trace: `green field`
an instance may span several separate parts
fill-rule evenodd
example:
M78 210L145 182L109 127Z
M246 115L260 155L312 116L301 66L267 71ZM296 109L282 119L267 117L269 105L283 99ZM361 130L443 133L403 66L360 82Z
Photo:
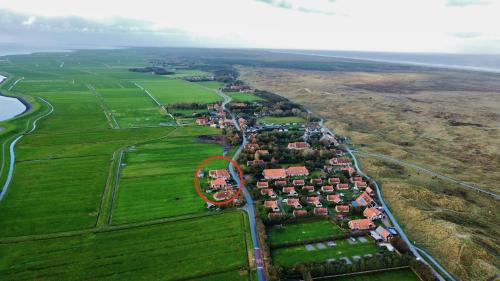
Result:
M247 231L244 227L245 215L239 211L201 218L182 220L146 226L132 227L126 229L71 236L45 240L31 241L8 244L0 244L0 274L3 280L154 280L175 280L197 277L201 280L217 280L217 276L234 276L241 280L248 280L248 274L241 276L240 269L244 274L248 268L245 237Z
M199 126L179 126L185 119L174 120L148 95L134 83L144 86L162 104L194 102L207 103L221 100L215 91L217 83L193 83L146 73L129 72L128 68L149 65L148 60L157 56L137 49L123 50L82 51L14 56L0 62L1 74L9 77L0 87L2 93L21 96L32 104L31 111L20 117L1 123L0 186L4 184L9 170L10 158L9 146L14 139L32 128L35 118L42 116L35 130L24 135L15 146L16 161L7 193L0 203L0 279L11 280L233 280L249 280L247 246L249 242L247 220L244 214L238 211L216 212L207 210L203 201L195 192L193 178L196 167L207 157L223 154L221 144L197 142L198 135L220 135L222 130ZM213 163L207 168L224 167L227 163ZM184 75L199 75L189 69Z
M353 281L418 281L420 280L411 269L400 269L394 270L389 271L372 273L352 275L339 277L335 277L334 279L323 279L326 280Z
M137 80L137 85L138 84L146 89L162 104L185 103L208 103L220 101L222 99L216 93L216 92L201 85L194 83L181 80L163 78L162 80L154 79L156 80Z
M295 116L281 117L270 116L266 116L259 119L258 122L262 124L278 124L295 123L299 123L306 122L306 120L300 117Z
M207 72L194 69L176 69L174 74L164 76L174 78L179 78L191 76L207 76L211 74Z
M262 101L263 99L259 97L252 93L248 93L232 92L225 93L233 99L233 101L240 102L247 102Z
M380 251L372 239L368 238L368 243L358 243L354 245L349 244L346 239L338 240L335 241L337 245L333 247L327 247L324 249L315 249L309 252L304 245L277 249L272 252L273 263L284 266L292 266L297 263L302 262L324 262L329 259L332 258L338 259L345 256L352 260L351 257L357 255L374 254Z
M198 82L193 82L198 85L199 85L215 90L220 88L224 86L224 83L223 83L216 81L202 81Z
M140 145L130 148L125 157L124 161L125 165L120 174L119 187L116 207L113 213L113 223L121 223L149 219L182 215L206 211L203 200L196 194L193 182L193 177L197 167L206 158L217 155L222 155L222 146L217 144L198 143L193 139L198 135L206 135L219 133L218 129L207 127L195 126L193 127L181 127L169 134L167 138L161 140Z
M281 227L273 226L269 228L267 233L269 238L270 243L274 244L308 239L326 237L341 234L344 232L340 227L328 220L321 220L323 221L305 222L303 223L285 224Z

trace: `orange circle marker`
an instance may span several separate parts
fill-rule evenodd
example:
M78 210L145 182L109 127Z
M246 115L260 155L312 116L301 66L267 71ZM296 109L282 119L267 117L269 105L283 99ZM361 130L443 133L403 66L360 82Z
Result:
M241 193L243 185L244 180L243 177L243 172L239 165L232 159L228 157L222 156L213 156L204 160L197 168L194 175L194 185L197 193L205 202L210 203L216 205L224 205L228 204L237 198ZM222 159L227 161L233 164L234 167L238 170L240 182L238 188L237 192L230 198L224 201L213 201L208 199L200 190L198 182L198 174L201 169L204 165L210 161L214 160L216 159Z

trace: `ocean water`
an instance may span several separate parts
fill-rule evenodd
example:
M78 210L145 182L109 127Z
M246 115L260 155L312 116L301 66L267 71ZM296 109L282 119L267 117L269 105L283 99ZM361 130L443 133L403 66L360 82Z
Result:
M433 53L403 53L381 52L342 51L307 50L283 50L282 52L330 57L347 58L396 63L431 66L438 67L451 68L480 71L495 72L500 73L500 54L455 54Z

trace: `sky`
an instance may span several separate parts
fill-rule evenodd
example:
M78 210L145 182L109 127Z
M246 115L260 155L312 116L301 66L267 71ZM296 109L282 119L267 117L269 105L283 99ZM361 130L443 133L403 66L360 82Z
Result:
M500 54L500 0L209 0L142 0L138 1L98 0L75 1L71 0L0 0L0 44L17 44L55 46L109 47L114 46L168 46L264 48L404 52L485 53Z

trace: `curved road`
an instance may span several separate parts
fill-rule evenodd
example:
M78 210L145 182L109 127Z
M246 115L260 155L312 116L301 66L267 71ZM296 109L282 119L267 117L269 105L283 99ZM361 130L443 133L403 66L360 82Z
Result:
M461 181L455 179L450 177L443 174L438 173L426 168L419 166L415 164L397 159L386 155L374 153L365 152L357 150L354 150L354 152L362 156L372 157L399 164L404 166L409 167L422 172L427 173L440 179L454 183L477 192L485 194L492 197L497 200L500 200L500 195L493 192L488 191L477 186Z
M38 97L38 98L49 106L50 110L45 114L40 116L36 119L34 121L32 125L33 126L31 130L20 135L11 143L9 148L10 154L10 163L7 178L1 190L0 195L0 200L1 202L6 193L10 183L12 179L14 169L15 159L15 153L14 149L17 142L24 136L33 132L37 127L37 123L40 119L49 115L53 112L54 108L53 107L49 102L44 99L40 97Z
M245 207L246 212L248 213L250 229L254 250L254 256L255 262L257 269L258 281L267 281L266 276L264 270L264 266L262 258L262 254L258 234L256 227L254 207L254 202L251 195L246 188L243 184L242 190L247 203ZM229 112L234 123L235 127L238 131L242 133L243 139L242 143L235 153L232 159L236 161L244 146L247 142L246 136L241 130L234 115L226 106L232 99L228 96L218 89L217 93L224 99L222 106L225 110ZM239 176L231 162L229 165L229 170L233 178L234 178L238 185L240 184Z

